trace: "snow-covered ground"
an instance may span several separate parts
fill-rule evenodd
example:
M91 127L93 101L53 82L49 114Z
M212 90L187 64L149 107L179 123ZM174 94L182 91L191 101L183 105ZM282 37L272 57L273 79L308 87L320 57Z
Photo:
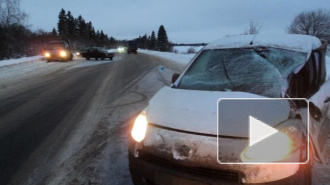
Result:
M34 56L32 57L26 57L15 59L5 60L1 60L0 63L0 67L8 66L12 66L12 65L24 63L29 62L40 61L45 57L41 56Z
M96 61L76 60L72 62L64 63L56 62L52 63L48 63L44 61L42 56L37 56L33 57L30 57L18 59L0 61L0 89L2 85L2 81L12 81L16 83L15 76L20 75L36 74L41 72L46 74L47 73L55 72L64 68L68 68L85 67L92 65L98 65L110 62L113 62L109 60L105 61ZM313 171L313 184L327 184L330 179L329 175L330 167L330 140L329 138L327 144L326 159L325 164L321 164L315 163ZM143 53L149 55L156 56L176 63L185 66L191 61L195 54L178 54L145 50L138 49L138 53ZM327 75L327 80L330 75L330 56L328 55L326 59ZM161 71L154 71L152 77L149 74L148 78L144 78L144 80L157 78L161 75ZM123 121L125 116L121 116L120 119L114 118L107 118L110 119L117 119L110 122L120 123ZM109 180L108 174L102 174L101 175L104 179ZM114 62L119 61L121 56L114 57ZM110 153L115 156L118 154L113 152L105 151L105 153ZM124 156L119 159L115 159L111 160L113 162L119 160L124 159ZM139 104L139 107L133 107L130 109L135 109L137 110L141 108ZM103 168L111 168L111 165L107 165ZM117 161L118 165L122 165L123 162ZM151 89L148 87L144 87L141 89ZM145 83L149 85L157 83ZM127 166L122 169L123 170L127 170ZM136 97L132 95L133 100ZM116 178L115 176L111 176L111 178ZM25 74L21 74L23 70ZM152 96L152 93L149 95ZM139 98L137 94L137 98ZM104 137L107 138L108 136Z
M195 55L196 54L178 54L166 52L161 52L157 51L147 50L139 49L138 51L139 53L143 53L156 56L169 60L177 62L184 65L187 65Z
M174 46L173 49L174 52L180 54L182 54L193 53L191 52L195 53L199 52L204 46ZM190 50L192 51L187 51Z

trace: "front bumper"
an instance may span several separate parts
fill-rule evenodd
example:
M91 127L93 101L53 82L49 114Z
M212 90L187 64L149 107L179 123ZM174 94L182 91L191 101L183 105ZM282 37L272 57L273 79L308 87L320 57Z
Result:
M129 151L129 166L132 177L139 178L141 182L146 185L176 185L178 184L183 185L187 184L192 185L226 185L249 184L254 184L244 182L245 175L238 171L223 170L202 168L191 167L185 166L168 161L158 157L142 153L139 154L139 157L134 157ZM288 177L280 180L270 182L256 183L259 185L263 184L264 185L297 185L297 179L299 178L297 174Z
M148 175L147 179L155 180L159 174L153 174L159 169L168 169L174 170L174 174L181 174L189 179L199 177L208 184L212 184L211 181L217 184L224 181L226 185L228 180L231 184L248 183L252 184L260 183L281 181L295 175L299 170L299 164L219 164L217 160L217 138L180 132L157 127L149 125L145 139L141 143L137 143L132 139L130 143L130 155L138 151L139 157L132 159L130 164L132 171L137 168L136 173L142 176ZM219 138L220 147L219 152L220 161L224 157L229 157L233 160L239 160L239 156L236 155L240 153L231 151L239 151L243 150L246 144L245 140L226 138ZM139 169L146 170L150 169L150 172L141 173ZM297 151L294 156L300 154Z

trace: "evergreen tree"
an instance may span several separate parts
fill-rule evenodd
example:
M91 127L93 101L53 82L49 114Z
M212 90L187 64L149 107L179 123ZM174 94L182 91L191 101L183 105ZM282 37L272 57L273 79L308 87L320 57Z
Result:
M75 29L76 25L75 27L75 22L74 18L71 13L72 12L68 11L66 16L67 18L67 33L69 36L73 36L75 32Z
M67 20L66 11L62 8L59 14L58 18L59 18L57 26L59 35L67 35L68 31L67 28Z
M52 36L57 36L57 32L55 28L53 28L52 31Z
M84 38L87 38L87 32L88 34L86 22L85 21L81 15L79 15L77 19L78 25L77 23L78 33L79 35Z
M150 37L150 41L149 48L151 50L156 50L157 40L155 34L155 33L153 30Z
M166 31L163 25L162 24L159 28L158 32L157 43L157 50L162 51L168 51L170 50L169 43Z

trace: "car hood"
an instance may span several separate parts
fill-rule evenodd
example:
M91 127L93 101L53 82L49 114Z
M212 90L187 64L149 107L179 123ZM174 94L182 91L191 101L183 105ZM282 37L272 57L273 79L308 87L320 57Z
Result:
M149 123L182 131L193 132L203 134L217 135L217 103L220 98L266 98L261 96L243 92L231 92L209 91L187 90L164 87L149 101L149 105L147 108L147 118ZM238 137L248 137L249 125L247 117L250 115L267 123L268 125L273 126L283 121L288 119L290 111L290 105L286 100L283 108L283 101L276 101L272 102L268 101L263 101L262 106L242 103L234 108L229 107L222 110L221 115L221 122L219 125L219 135ZM265 114L263 110L265 107L269 108L269 114ZM275 117L272 111L276 111Z

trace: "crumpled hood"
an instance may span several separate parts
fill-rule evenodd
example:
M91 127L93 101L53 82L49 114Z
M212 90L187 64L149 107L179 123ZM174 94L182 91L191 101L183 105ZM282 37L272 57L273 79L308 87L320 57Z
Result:
M243 92L230 92L208 91L187 90L164 87L149 101L149 105L147 108L147 118L149 123L180 130L205 134L210 134L217 135L217 103L220 98L266 98L261 96ZM243 103L239 104L240 106L226 108L222 110L221 114L226 116L220 118L221 122L219 125L219 135L242 137L248 137L249 123L246 115L250 115L267 123L268 125L273 126L289 118L290 106L288 101L280 101L280 103L267 101L262 101L265 102L262 106ZM273 113L266 114L262 111L265 107L270 108L270 110L276 111L275 117Z

